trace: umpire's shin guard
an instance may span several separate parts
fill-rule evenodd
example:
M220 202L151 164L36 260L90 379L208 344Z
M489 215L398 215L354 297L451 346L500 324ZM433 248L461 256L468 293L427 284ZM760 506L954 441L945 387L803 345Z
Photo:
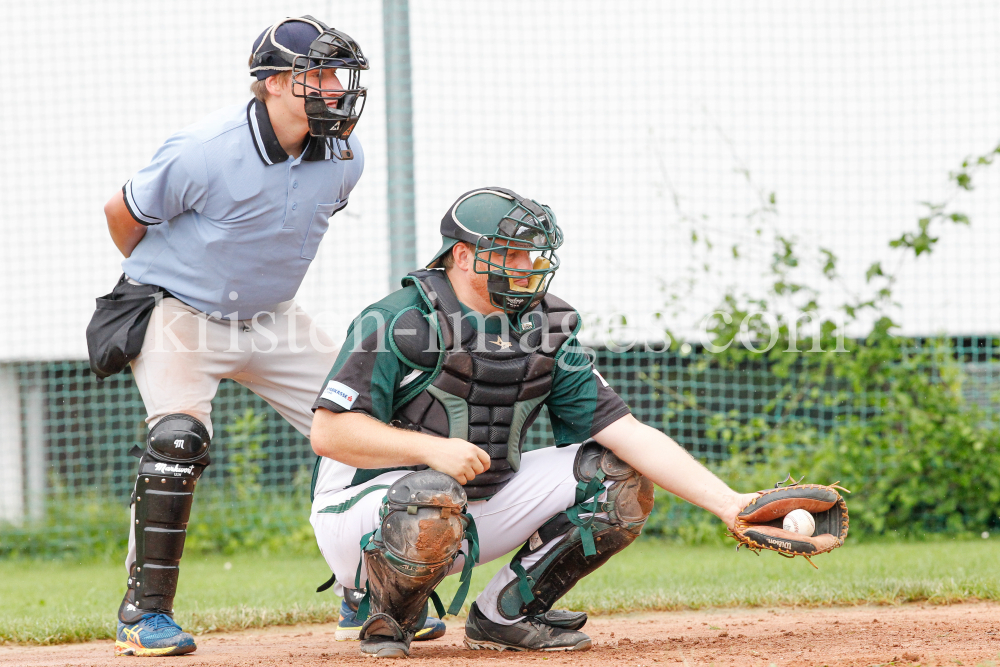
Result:
M208 454L210 440L207 430L200 421L186 414L171 414L161 419L149 432L146 449L140 460L139 471L133 494L136 559L131 567L127 591L119 610L119 620L125 624L135 623L148 613L172 614L179 573L179 562L182 556L195 485L209 461Z

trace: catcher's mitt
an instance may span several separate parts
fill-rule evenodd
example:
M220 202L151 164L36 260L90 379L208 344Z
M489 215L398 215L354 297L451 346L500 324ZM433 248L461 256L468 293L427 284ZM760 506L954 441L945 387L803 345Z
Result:
M788 557L803 556L808 560L810 556L828 552L842 545L847 535L849 523L847 505L838 490L850 492L835 483L831 485L803 484L796 482L789 477L790 484L763 491L741 510L737 517L735 530L729 531L739 544L757 552L763 549L776 551ZM812 536L805 536L782 529L783 517L794 509L803 509L811 513L815 520L815 530Z

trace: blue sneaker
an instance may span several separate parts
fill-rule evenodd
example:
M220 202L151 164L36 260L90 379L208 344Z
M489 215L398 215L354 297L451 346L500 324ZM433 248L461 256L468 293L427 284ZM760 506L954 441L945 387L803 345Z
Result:
M141 621L131 624L124 624L119 619L115 647L115 656L139 656L143 657L180 655L193 652L197 648L192 635L183 631L169 615L151 613L142 615Z
M335 641L358 641L360 630L363 624L356 619L357 612L348 603L346 599L341 603L340 618L335 635ZM414 636L414 641L427 641L443 637L447 629L445 623L440 619L428 616L423 627Z

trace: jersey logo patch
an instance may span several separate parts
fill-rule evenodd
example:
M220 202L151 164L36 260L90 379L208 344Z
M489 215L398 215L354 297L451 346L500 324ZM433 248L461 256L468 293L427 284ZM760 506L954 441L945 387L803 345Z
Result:
M512 347L512 343L503 340L501 336L498 335L496 340L488 341L498 346L502 350Z
M339 382L330 380L322 395L322 398L330 401L348 410L352 408L359 395L359 392Z

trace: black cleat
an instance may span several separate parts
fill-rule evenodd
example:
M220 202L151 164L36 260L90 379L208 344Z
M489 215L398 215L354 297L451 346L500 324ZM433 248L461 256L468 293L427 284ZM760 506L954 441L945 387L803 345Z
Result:
M589 650L592 645L590 636L575 630L569 630L546 623L544 615L526 618L512 625L502 625L492 622L484 616L474 601L471 607L466 624L466 636L464 642L467 647L474 650L489 649L502 651L506 649L520 651L570 651ZM583 622L587 621L584 614ZM578 627L583 627L581 622Z

